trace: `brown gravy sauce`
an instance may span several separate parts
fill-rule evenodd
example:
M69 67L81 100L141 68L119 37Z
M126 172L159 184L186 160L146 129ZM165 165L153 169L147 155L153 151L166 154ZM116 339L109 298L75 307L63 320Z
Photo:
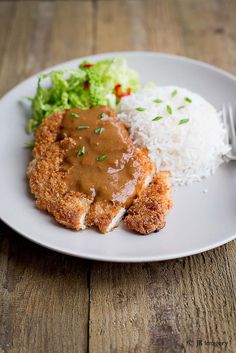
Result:
M62 138L69 137L74 140L75 146L67 151L63 161L63 169L67 171L65 181L70 189L84 193L95 198L95 200L102 200L117 201L127 206L131 203L133 198L136 194L137 185L140 174L140 165L135 156L135 149L133 145L129 140L128 133L123 124L118 119L112 109L105 107L95 107L88 110L84 110L75 108L67 111L63 117L60 134Z

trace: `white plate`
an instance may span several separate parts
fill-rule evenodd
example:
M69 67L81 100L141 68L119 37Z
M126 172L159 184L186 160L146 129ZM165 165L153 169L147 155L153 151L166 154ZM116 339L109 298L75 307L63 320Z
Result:
M34 95L36 87L37 77L33 76L17 86L2 98L0 104L1 119L0 132L0 215L3 221L16 231L33 241L49 248L68 254L91 259L122 262L135 262L154 261L171 259L199 253L222 245L235 238L236 230L236 163L232 162L219 168L216 174L200 183L195 183L187 187L182 187L173 193L174 207L168 217L166 229L145 237L136 235L126 230L122 225L107 235L102 235L94 230L87 230L79 232L68 230L56 224L50 216L35 208L34 200L28 192L25 171L31 154L24 147L24 142L29 139L25 132L25 112L19 102L20 97ZM200 94L212 103L218 109L223 102L235 102L236 78L225 72L209 65L186 58L162 54L141 52L113 53L90 56L89 60L98 60L110 57L125 57L131 67L138 71L143 82L151 80L160 85L176 85L184 87ZM53 68L76 67L83 58L61 64Z

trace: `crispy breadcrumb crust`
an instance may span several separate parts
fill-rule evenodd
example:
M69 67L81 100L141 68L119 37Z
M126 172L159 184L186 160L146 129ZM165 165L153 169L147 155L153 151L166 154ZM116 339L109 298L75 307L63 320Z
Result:
M88 227L90 227L94 225L97 226L102 233L106 233L109 229L109 227L115 217L122 207L119 203L114 203L107 201L97 201L92 204L88 214L86 218L86 223ZM117 225L116 223L115 226Z
M169 172L159 172L154 178L148 187L136 198L131 206L128 211L128 215L125 217L124 221L126 225L129 229L133 230L141 234L146 235L153 232L158 231L164 227L166 223L165 221L165 217L167 213L171 208L173 204L170 195L170 191Z
M64 181L65 171L61 168L64 155L69 148L73 147L74 142L71 138L66 138L60 141L56 141L60 129L60 125L63 117L63 113L56 113L51 117L43 121L36 134L36 143L33 152L35 159L30 162L27 172L30 188L36 199L36 206L41 209L47 211L52 214L57 222L69 228L77 230L85 228L84 220L87 213L93 200L86 195L75 191L68 190L66 183Z
M65 112L57 112L42 122L35 135L35 146L32 152L33 156L36 158L42 157L47 151L47 150L53 143L57 141L57 138L59 134L62 120L65 114Z
M69 190L67 185L64 180L67 171L63 169L63 159L67 150L73 147L77 143L71 138L59 139L61 123L64 116L65 112L59 112L44 120L37 131L35 138L35 145L33 152L34 160L30 162L27 172L30 188L36 199L36 206L41 209L47 211L52 214L57 222L69 228L77 230L82 229L86 227L97 226L102 233L106 233L116 226L117 226L123 215L125 210L123 205L119 202L103 201L96 201L91 197L82 193ZM140 168L139 187L138 194L146 187L145 181L149 176L151 180L154 171L154 167L147 155L147 151L143 151L137 148L135 150L135 158L137 162L137 167Z

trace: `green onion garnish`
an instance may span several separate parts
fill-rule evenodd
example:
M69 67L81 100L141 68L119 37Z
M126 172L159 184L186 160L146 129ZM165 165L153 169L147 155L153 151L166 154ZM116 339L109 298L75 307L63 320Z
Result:
M185 124L185 123L189 122L189 119L181 119L178 124L179 125Z
M100 135L101 135L104 130L104 128L102 127L98 128L97 127L94 131L95 134Z
M75 119L78 119L79 118L79 114L78 114L74 112L72 112L70 116Z
M167 112L170 114L172 114L172 109L168 104L166 107Z
M189 97L185 97L185 101L189 103L193 102L192 101Z
M101 113L99 116L100 119L106 118L106 114L105 113Z
M80 125L78 126L77 127L78 130L88 129L90 127L86 125Z
M184 108L185 106L183 104L181 107L180 105L177 109L179 110Z
M108 157L105 155L100 155L97 159L97 161L103 161Z
M139 107L135 109L140 112L145 111L145 108Z
M153 119L151 120L153 121L157 121L163 118L162 116L157 116Z
M175 89L176 90L172 91L171 96L173 97L177 95L177 90Z
M155 103L160 103L164 102L160 99L156 99L152 101Z
M77 153L77 157L79 157L85 155L85 146L82 146Z

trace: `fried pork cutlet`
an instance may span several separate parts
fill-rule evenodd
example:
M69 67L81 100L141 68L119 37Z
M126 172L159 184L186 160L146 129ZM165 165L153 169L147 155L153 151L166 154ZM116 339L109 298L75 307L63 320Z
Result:
M165 221L165 217L167 213L172 206L172 201L170 197L170 186L168 177L170 173L166 172L160 172L153 177L153 181L149 185L133 202L131 206L128 211L128 215L125 217L124 221L126 225L129 229L133 230L141 234L146 235L152 232L158 231L164 227L166 223Z
M31 192L35 195L37 207L47 211L52 214L57 222L69 228L77 230L96 225L102 233L112 230L117 225L127 209L131 204L135 197L141 193L151 181L154 173L154 167L148 157L146 152L136 148L130 139L127 130L117 117L112 109L105 107L100 107L87 110L73 109L54 114L43 121L36 134L33 152L34 159L30 164L27 171Z
M57 222L62 224L67 227L75 229L85 229L85 217L92 202L91 198L84 194L76 191L69 190L64 180L66 172L62 168L64 158L67 151L75 144L72 140L67 138L60 141L56 141L57 137L56 131L59 131L59 125L62 119L62 113L57 113L42 124L36 135L36 144L33 153L35 158L30 163L27 171L31 192L36 196L36 206L41 209L46 210L54 216Z

